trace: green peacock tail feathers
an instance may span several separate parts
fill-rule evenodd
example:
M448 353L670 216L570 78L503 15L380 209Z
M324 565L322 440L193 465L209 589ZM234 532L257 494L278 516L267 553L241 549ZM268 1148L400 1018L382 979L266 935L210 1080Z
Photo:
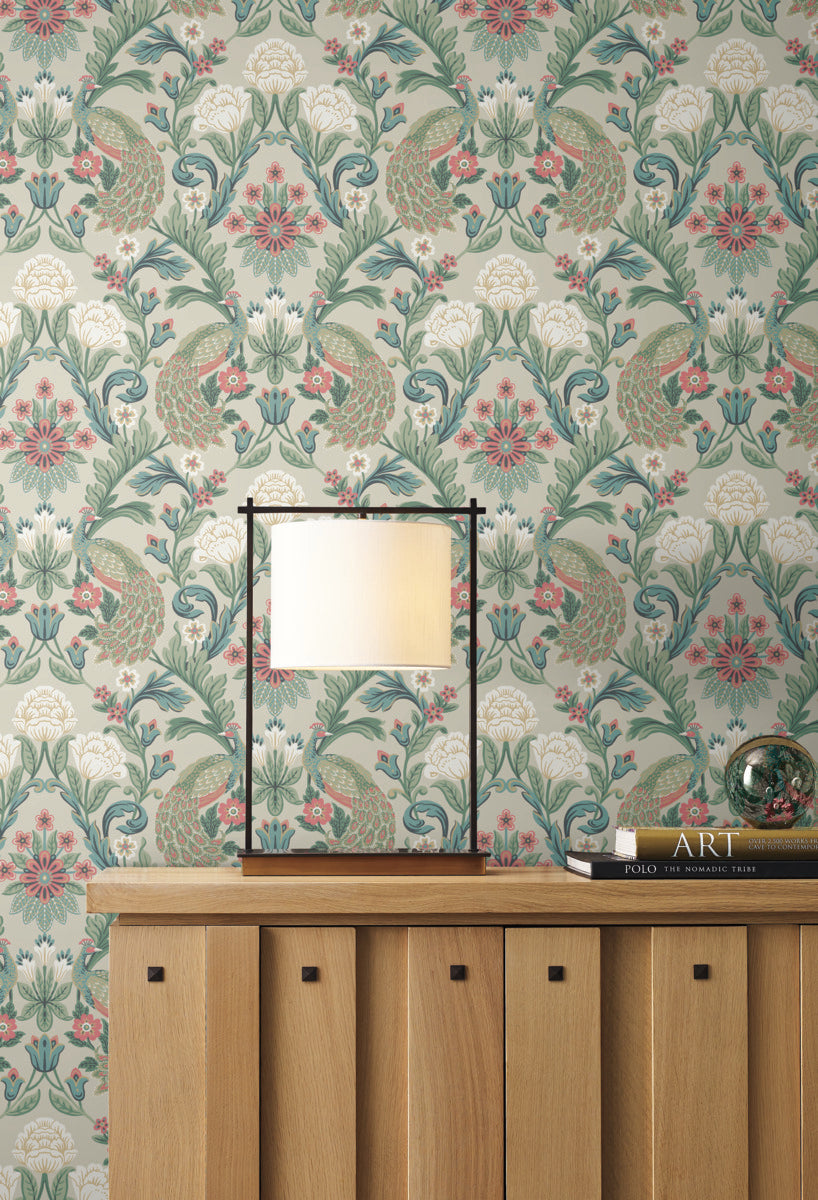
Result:
M560 193L557 211L561 218L559 229L568 227L577 235L606 229L611 223L624 199L626 174L624 162L616 149L607 139L601 137L584 154L582 162L582 176L577 186L570 191Z
M157 413L172 441L177 445L205 450L214 445L223 446L221 408L213 408L203 400L198 373L185 354L173 354L160 372L156 382L155 397Z
M120 167L120 175L114 188L98 197L97 212L99 228L110 228L115 235L124 232L130 233L145 229L149 224L162 200L164 192L164 168L159 154L147 139L139 138L131 148L123 150Z
M204 20L213 14L222 15L224 11L219 0L169 0L169 6L172 11L181 13L187 16L195 16Z
M626 603L623 591L611 574L606 569L601 569L588 579L583 589L581 610L574 620L560 625L558 641L561 649L560 661L569 659L577 666L592 664L610 656L615 649L618 639L625 630Z
M683 444L682 432L684 428L683 409L669 406L662 397L660 372L656 365L637 352L622 371L617 388L617 411L635 442L650 449L657 448L667 449L671 443Z
M170 789L159 806L156 816L156 836L157 846L169 866L215 866L225 862L227 858L220 843L206 835L199 819L197 798L180 782Z
M149 571L139 566L122 583L119 608L113 621L97 628L97 659L110 661L116 665L125 664L129 665L147 659L163 629L164 623L164 600L161 590Z
M790 434L789 445L802 445L808 450L812 450L818 443L818 386L813 392L812 398L801 407L792 406L788 408L789 419L787 427Z
M455 212L452 191L441 191L435 184L432 177L428 150L410 135L401 142L388 161L385 174L386 196L404 227L415 231L436 234L442 229L454 229L452 218Z
M393 377L381 359L375 354L364 357L353 369L349 397L341 408L328 408L328 444L341 443L345 449L361 448L376 443L395 410L395 386Z

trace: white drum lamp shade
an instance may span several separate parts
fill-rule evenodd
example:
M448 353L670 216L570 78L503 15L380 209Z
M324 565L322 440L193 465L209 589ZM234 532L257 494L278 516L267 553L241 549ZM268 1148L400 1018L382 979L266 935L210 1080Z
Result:
M270 665L284 669L338 670L355 668L390 669L451 666L451 532L445 523L437 521L379 519L375 510L371 518L299 519L269 526L271 563Z

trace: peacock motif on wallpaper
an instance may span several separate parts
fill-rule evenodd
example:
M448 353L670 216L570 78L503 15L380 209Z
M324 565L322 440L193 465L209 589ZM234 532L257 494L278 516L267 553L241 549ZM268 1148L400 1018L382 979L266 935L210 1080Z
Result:
M552 506L542 508L543 517L534 534L534 548L546 570L552 575L581 596L581 607L572 620L560 623L557 640L561 649L560 660L571 659L575 665L591 664L611 655L625 627L626 601L621 587L596 553L581 543L571 539L553 536L559 517Z
M812 394L809 400L801 406L793 405L788 408L788 426L793 444L802 444L808 449L814 448L818 442L818 333L815 328L796 322L784 322L782 318L784 309L788 302L785 292L778 290L773 293L771 306L765 317L764 330L773 351L782 360L812 380Z
M703 738L701 724L690 721L684 734L691 742L691 753L683 752L663 757L646 769L626 796L618 811L616 821L618 825L628 827L660 825L663 810L690 793L702 778L709 765L709 751Z
M175 444L205 450L214 445L223 445L223 407L208 405L202 394L199 382L236 354L247 333L248 323L237 292L230 291L224 301L230 317L229 323L216 322L205 325L187 335L161 369L157 378L155 395L157 413L168 435Z
M245 748L236 723L230 722L223 734L231 748L228 753L213 753L196 760L185 769L160 802L156 815L156 845L169 866L215 866L227 861L231 853L222 840L208 836L199 817L202 810L228 795L240 780L245 764Z
M394 847L396 823L394 811L386 796L367 771L350 758L336 754L322 754L320 744L326 733L324 725L317 721L311 727L312 732L303 754L304 765L318 791L349 810L351 820L344 835L339 839L330 839L330 849L335 850L390 850Z
M328 405L328 445L341 443L345 449L360 448L375 444L395 409L395 383L390 371L365 338L352 327L333 322L320 322L317 313L326 303L325 293L316 289L310 296L310 304L303 321L303 332L317 358L335 369L349 380L349 394L342 405Z
M119 178L110 190L98 193L96 210L100 229L109 228L115 233L140 231L148 226L163 198L164 190L164 168L160 155L132 118L112 108L89 105L89 98L97 86L92 76L84 75L81 81L71 110L80 132L87 142L119 165Z
M582 166L582 177L574 188L560 193L557 211L561 219L560 228L570 227L575 234L592 233L610 226L624 198L626 177L625 165L622 157L594 120L581 110L560 105L552 106L558 83L553 75L547 74L542 77L543 85L534 103L534 117L547 139Z
M682 406L672 406L663 398L661 381L699 353L708 336L709 322L699 291L690 291L684 301L693 311L693 321L671 323L647 334L620 374L617 386L617 410L634 441L651 449L658 447L666 450L672 443L683 444L684 416Z
M91 529L96 517L92 508L85 506L80 510L80 519L73 536L73 549L87 575L119 595L119 605L115 616L110 622L97 625L96 635L97 657L101 660L107 659L116 664L132 664L146 659L164 628L165 605L160 587L134 551L112 539L91 536Z
M104 1017L108 1017L109 1013L108 1003L109 999L109 972L90 968L91 959L97 952L97 948L91 938L85 938L81 941L79 953L72 967L72 980L82 999L89 1009L94 1009Z
M434 162L466 139L477 121L479 110L477 100L471 89L469 76L461 74L454 85L464 98L463 105L434 109L415 122L391 155L386 165L385 184L387 200L392 204L401 223L407 229L435 234L441 229L453 229L454 192L437 187L430 168Z

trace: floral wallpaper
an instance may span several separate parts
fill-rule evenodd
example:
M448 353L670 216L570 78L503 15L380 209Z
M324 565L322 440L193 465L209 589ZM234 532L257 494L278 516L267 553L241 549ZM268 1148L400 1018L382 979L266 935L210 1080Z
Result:
M264 603L247 647L243 497L261 504L480 505L478 623L480 844L500 866L561 865L567 847L609 847L615 822L719 824L736 820L723 787L726 757L749 734L783 728L817 751L818 531L818 232L818 5L805 0L0 0L0 254L7 283L0 306L0 673L6 717L0 737L0 1200L98 1200L107 1195L108 918L85 915L84 883L107 866L232 864L243 834L245 654L253 655L257 839L267 847L464 846L467 834L467 631L473 595L463 526L452 524L453 670L315 675L270 662ZM259 589L266 583L267 524L253 530Z

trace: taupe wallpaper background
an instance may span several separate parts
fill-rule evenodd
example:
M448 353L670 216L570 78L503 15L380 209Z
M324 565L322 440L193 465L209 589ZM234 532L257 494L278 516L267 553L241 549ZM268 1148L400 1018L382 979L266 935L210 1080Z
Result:
M107 1196L107 920L84 915L84 883L106 865L229 864L242 837L244 806L245 533L236 509L250 491L258 503L486 505L479 529L480 843L500 866L560 864L567 847L606 848L617 820L707 825L735 821L722 785L727 754L750 734L783 727L816 752L818 415L815 262L818 252L818 11L814 0L522 0L420 4L413 0L172 0L0 0L0 251L6 284L0 302L0 640L5 720L0 735L0 1200ZM451 589L456 663L451 671L313 676L269 662L262 565L253 654L258 837L268 846L462 846L467 792L466 635L472 594L461 529L455 529ZM268 530L257 521L256 554L263 565Z

